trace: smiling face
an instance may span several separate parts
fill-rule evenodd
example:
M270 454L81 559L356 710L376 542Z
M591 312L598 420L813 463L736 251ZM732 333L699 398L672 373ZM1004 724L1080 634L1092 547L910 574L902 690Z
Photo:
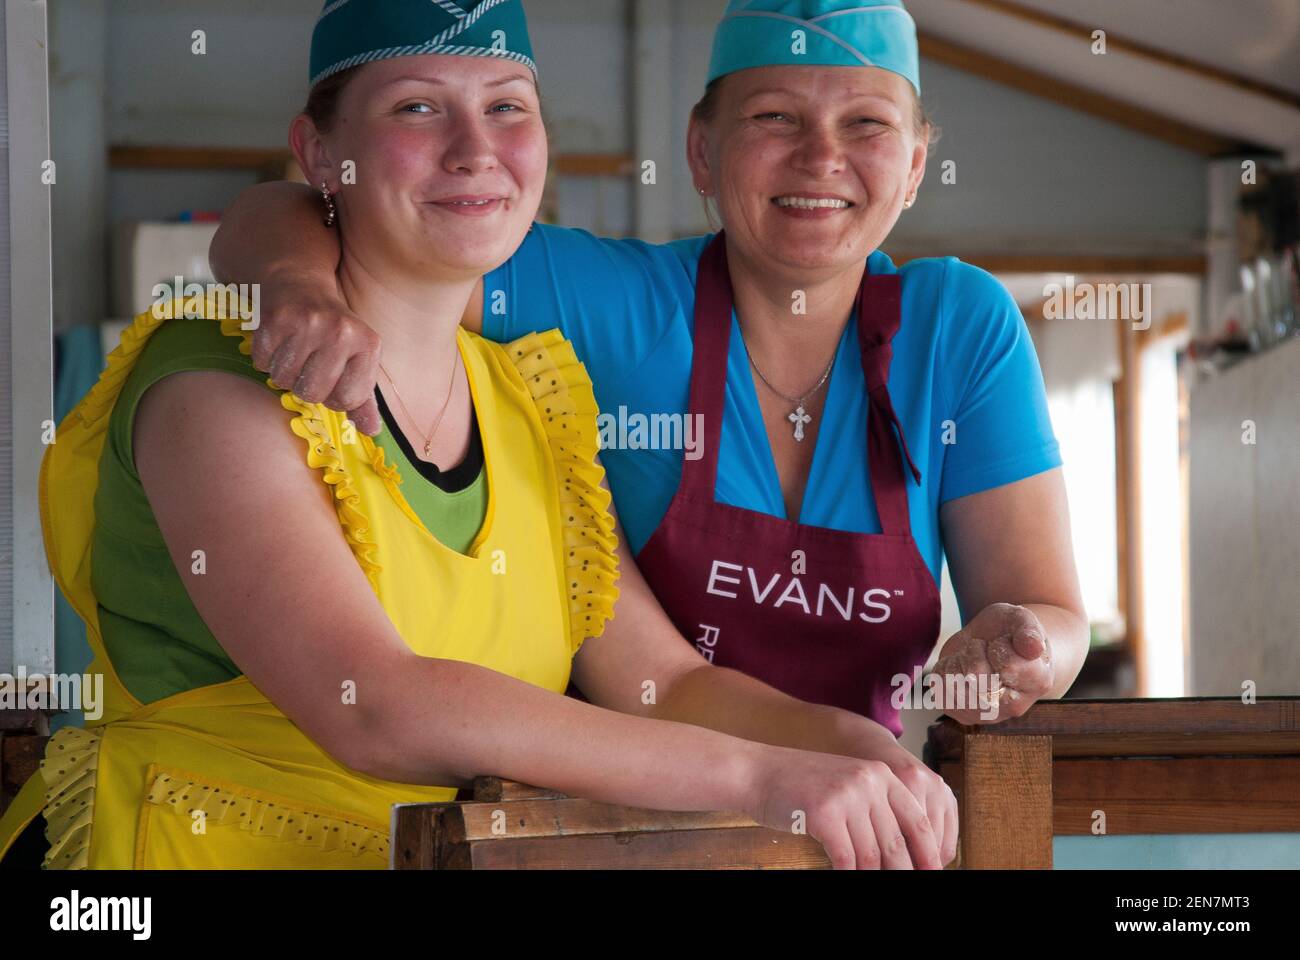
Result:
M881 244L896 222L906 199L916 191L924 174L927 145L924 132L914 129L915 98L906 78L879 68L774 66L741 70L722 79L711 118L693 117L688 138L689 157L696 188L717 199L730 246L759 270L814 279L857 267Z
M475 278L503 263L517 249L537 213L544 188L548 149L534 77L525 66L494 58L432 55L400 57L364 65L349 79L338 98L335 116L324 132L305 114L295 119L290 139L305 173L315 186L325 181L335 196L345 248L371 269L402 269L420 276L448 280ZM344 163L355 163L355 184L344 177Z

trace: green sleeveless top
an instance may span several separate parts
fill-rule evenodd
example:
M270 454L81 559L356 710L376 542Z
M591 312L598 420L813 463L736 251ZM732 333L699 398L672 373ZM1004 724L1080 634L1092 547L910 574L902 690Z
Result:
M137 474L133 458L132 431L138 403L148 388L170 374L213 369L245 376L265 386L267 379L239 349L239 339L223 335L217 322L205 319L169 319L149 338L111 413L94 505L96 523L91 553L91 574L105 646L124 685L140 702L147 703L205 685L223 682L243 675L198 615L171 558ZM429 531L449 548L465 553L482 526L487 507L486 470L468 487L448 494L419 473L386 426L374 440L403 478L403 495Z

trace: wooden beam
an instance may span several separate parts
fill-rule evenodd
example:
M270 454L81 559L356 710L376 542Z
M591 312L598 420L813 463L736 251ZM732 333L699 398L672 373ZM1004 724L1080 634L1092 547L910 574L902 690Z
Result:
M1212 758L1197 756L1176 759L1089 757L1063 759L1054 745L1052 772L1052 836L1092 835L1094 810L1105 810L1107 835L1156 835L1279 832L1300 832L1300 806L1292 800L1300 786L1300 757L1291 756ZM961 804L959 788L963 774L963 764L944 761L939 771Z
M540 798L495 802L474 802L460 805L451 837L458 842L489 841L513 838L607 834L633 832L642 833L669 831L760 827L752 819L739 813L702 811L690 812L666 811L617 806L572 798Z
M1300 756L1218 758L1190 757L1175 759L1132 758L1064 760L1053 765L1053 835L1091 835L1094 810L1105 811L1106 835L1300 832L1300 806L1295 799L1300 793Z
M1276 735L1300 735L1300 696L1261 697L1251 704L1230 696L1226 697L1144 698L1100 698L1038 701L1027 714L998 721L996 728L998 736L1050 736L1055 741L1062 736L1096 737L1154 735L1186 738L1198 742L1217 735L1241 735L1255 738L1259 747ZM961 759L961 738L968 732L989 728L964 726L945 716L927 730L936 761ZM1217 751L1207 748L1201 752L1208 755Z
M290 151L275 149L170 146L164 145L119 145L110 146L109 157L110 167L117 169L229 170L261 171L293 160Z
M1274 151L1213 132L1028 68L1013 65L997 57L921 32L918 37L921 56L958 69L1055 102L1074 110L1090 114L1198 154L1209 157L1235 156L1245 153L1274 153Z
M1265 735L1230 733L1200 735L1195 738L1180 734L1114 733L1115 734L1063 735L1053 737L1054 755L1058 758L1073 758L1103 755L1110 756L1173 756L1238 755L1242 754L1300 756L1300 733L1282 733Z
M628 869L637 870L662 869L717 870L829 869L831 863L818 842L807 836L796 836L762 828L660 831L651 833L605 834L522 838L499 841L472 841L461 844L449 844L448 861L474 869L574 869L597 870Z
M634 171L635 164L631 155L618 153L570 153L556 155L553 159L555 172L560 175L569 176L600 177L622 177L630 175Z
M497 802L533 799L565 799L565 794L546 788L539 788L493 776L481 776L474 779L471 800L482 802Z
M1300 699L1282 697L1261 699L1249 705L1236 698L1086 699L1038 702L1027 715L1000 721L996 728L1000 736L1050 736L1054 758L1162 756L1300 756ZM945 716L928 728L924 757L931 769L942 770L945 764L962 762L965 737L988 728L962 725Z
M1088 44L1092 44L1092 32L1096 29L1105 29L1107 49L1119 51L1151 61L1163 66L1192 73L1216 83L1231 86L1243 92L1267 98L1292 109L1300 110L1300 97L1291 91L1186 57L1153 47L1117 34L1099 24L1089 26L1048 12L1025 7L1010 0L962 0L969 5L978 6L1069 35Z
M831 865L820 843L809 835L763 828L743 814L705 811L661 811L615 806L580 799L539 797L527 799L439 804L404 804L393 808L393 867L399 869L825 869ZM534 788L504 782L503 796L531 797Z

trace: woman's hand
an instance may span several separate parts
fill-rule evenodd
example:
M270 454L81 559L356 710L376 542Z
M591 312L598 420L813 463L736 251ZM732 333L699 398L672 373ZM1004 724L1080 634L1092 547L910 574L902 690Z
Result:
M776 830L804 832L821 842L835 869L940 869L953 858L945 852L943 856L932 818L912 790L886 763L780 747L763 746L753 787L751 808L746 812L763 825ZM952 840L955 855L955 829Z
M1022 606L996 602L983 610L945 643L931 673L944 680L945 699L949 684L946 677L974 678L974 691L968 678L961 688L968 695L963 705L945 703L945 712L961 724L993 723L1024 714L1038 699L1047 695L1054 687L1055 675L1047 632L1034 612Z
M355 316L349 308L336 280L341 257L340 232L322 227L320 193L307 184L279 181L255 185L242 192L224 215L209 250L209 264L221 283L251 283L256 284L260 321L253 337L252 364L270 375L275 384L310 402L320 402L339 412L348 413L358 430L375 435L382 425L372 393L377 379L380 348L378 335Z
M279 273L261 286L260 323L253 336L252 362L256 368L269 374L275 385L310 403L319 402L336 411L347 413L358 430L374 436L382 426L374 394L381 349L379 336L350 310L333 276L324 278L315 273Z
M892 771L925 811L934 830L940 853L942 865L947 866L955 859L959 837L959 810L955 796L944 779L905 750L899 746L899 752L906 754L908 759L889 765Z
M885 763L911 793L927 814L935 830L943 863L947 865L955 858L959 836L959 812L956 799L946 781L900 744L889 729L864 717L854 716L857 722L848 735L849 749L844 752L857 758Z

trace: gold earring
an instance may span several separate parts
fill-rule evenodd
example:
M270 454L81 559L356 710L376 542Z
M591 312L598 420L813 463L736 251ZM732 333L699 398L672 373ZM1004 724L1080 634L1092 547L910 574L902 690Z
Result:
M904 207L906 209L910 209L914 205L916 198L915 194L905 200Z
M331 228L335 226L337 218L337 209L326 182L322 180L321 187L321 191L324 202L326 206L326 215L324 220L324 224L327 228Z

